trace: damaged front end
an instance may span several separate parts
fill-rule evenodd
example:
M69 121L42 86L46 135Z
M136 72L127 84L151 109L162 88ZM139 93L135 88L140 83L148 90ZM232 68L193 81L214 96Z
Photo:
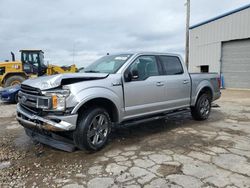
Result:
M17 105L17 120L21 123L30 126L35 126L41 129L49 130L54 131L67 131L74 130L76 126L77 114L70 114L70 109L66 109L66 99L69 95L69 91L64 90L60 90L42 91L39 89L28 86L22 84L18 95L19 101Z
M71 115L48 115L44 117L38 116L40 115L33 114L31 110L28 108L20 104L17 104L17 115L16 117L20 124L24 125L26 127L34 127L50 131L67 131L74 130L76 126L77 116L77 114Z
M16 117L19 123L25 128L27 135L37 141L56 148L67 151L74 150L75 146L72 140L72 133L76 128L78 113L72 113L73 108L79 103L75 100L75 96L69 89L68 85L79 82L102 79L106 78L109 74L78 74L65 74L42 77L27 80L22 83L18 96L19 103L17 105L17 113Z
M57 149L69 152L72 152L76 150L76 147L72 139L71 139L64 135L62 136L59 134L55 134L55 133L42 130L33 128L25 128L25 131L28 136L32 139L36 141L52 147Z
M26 134L32 138L32 139L47 145L66 151L74 151L75 147L74 144L70 138L69 134L64 134L65 132L69 133L75 129L78 115L76 114L70 114L68 109L66 109L65 102L66 95L69 93L66 93L62 90L59 92L55 90L52 92L43 92L39 89L24 85L22 85L19 94L19 102L17 105L17 113L16 118L21 125L25 128Z

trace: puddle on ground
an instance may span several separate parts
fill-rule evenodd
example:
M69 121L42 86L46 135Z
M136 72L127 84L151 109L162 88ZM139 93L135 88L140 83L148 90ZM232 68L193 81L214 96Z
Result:
M182 169L181 171L182 168L180 164L179 166L173 165L161 165L159 169L156 171L159 173L163 175L163 176L167 176L173 174L178 174L182 173Z
M10 167L11 164L10 161L3 161L5 162L0 162L0 170L2 170L2 169Z

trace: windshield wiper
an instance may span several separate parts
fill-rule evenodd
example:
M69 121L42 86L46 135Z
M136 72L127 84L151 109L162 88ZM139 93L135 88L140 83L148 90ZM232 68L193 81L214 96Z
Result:
M87 70L83 72L90 73L100 73L100 71L91 70Z

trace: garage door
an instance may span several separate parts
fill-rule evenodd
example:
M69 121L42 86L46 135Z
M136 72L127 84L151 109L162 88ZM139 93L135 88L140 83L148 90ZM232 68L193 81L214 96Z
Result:
M235 41L225 42L222 45L222 71L221 71L224 77L224 82L225 88L239 88L250 89L250 39L246 39L244 40L239 40Z

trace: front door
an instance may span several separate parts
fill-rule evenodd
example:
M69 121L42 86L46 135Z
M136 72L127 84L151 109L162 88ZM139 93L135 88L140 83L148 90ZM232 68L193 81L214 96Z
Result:
M165 86L164 76L159 74L159 67L155 56L148 56L140 56L131 64L126 72L137 72L138 75L137 78L133 78L128 82L124 82L124 87L125 109L126 119L130 118L134 118L140 115L147 115L151 113L155 113L162 110Z

